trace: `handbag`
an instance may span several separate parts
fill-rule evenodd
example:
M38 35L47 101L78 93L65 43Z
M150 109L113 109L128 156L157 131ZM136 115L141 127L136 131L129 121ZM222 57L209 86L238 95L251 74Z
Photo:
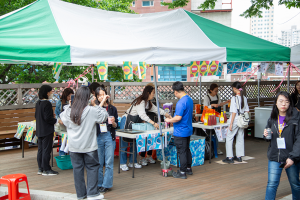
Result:
M237 121L237 126L240 128L247 128L250 122L249 114L247 112L245 113L240 113L241 107L240 103L239 105L238 97L235 97L235 102L238 106L237 107L238 114Z
M131 111L133 107L133 104L130 109L128 114L127 115L124 129L132 129L132 124L135 123L141 123L142 121L142 119L138 116L140 115L134 116L130 115ZM122 138L124 142L128 142L132 143L133 141L133 139L127 138L122 137Z

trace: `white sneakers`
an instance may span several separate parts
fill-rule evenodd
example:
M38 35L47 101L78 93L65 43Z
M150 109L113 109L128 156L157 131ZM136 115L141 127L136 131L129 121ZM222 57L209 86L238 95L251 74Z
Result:
M147 160L148 159L144 158L140 160L139 164L145 166L149 165L148 164Z
M139 163L134 163L134 166L136 168L142 168L142 165L138 164ZM132 168L133 166L133 164L131 162L130 164L129 162L128 167Z
M148 162L151 164L155 164L156 162L152 157L149 157L146 159L147 161Z
M223 155L223 152L219 149L217 149L218 156L219 155Z
M123 164L121 166L120 164L120 168L123 170L121 171L128 171L129 169L127 165L128 164Z
M99 200L104 198L104 195L100 194L100 195L93 197L87 197L87 200Z

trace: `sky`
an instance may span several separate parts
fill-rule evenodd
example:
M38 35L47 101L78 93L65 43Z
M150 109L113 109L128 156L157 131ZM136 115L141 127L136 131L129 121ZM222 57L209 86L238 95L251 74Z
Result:
M284 6L286 5L278 5L278 0L274 0L274 11L275 9L274 28L275 34L276 36L276 33L279 38L281 34L281 30L286 30L291 29L292 24L293 25L297 25L297 29L300 29L300 9L293 8L289 9ZM250 20L251 19L238 16L241 14L251 6L251 1L249 0L232 0L232 9L233 7L232 16L232 28L248 33L250 33ZM226 5L223 5L223 9L228 7L229 5L224 4ZM230 0L223 0L223 3L228 2L230 2Z

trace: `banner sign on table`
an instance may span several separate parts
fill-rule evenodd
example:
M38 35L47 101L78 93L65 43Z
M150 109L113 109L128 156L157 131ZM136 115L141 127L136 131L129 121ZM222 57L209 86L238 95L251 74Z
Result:
M190 67L190 77L198 77L199 72L200 68L200 61L192 61Z
M250 62L229 62L227 65L227 74L241 73L246 72L251 72L252 63Z
M155 149L154 148L153 143L155 142L153 142L155 138L153 138L155 137L151 135L153 134L149 134L147 138L147 151Z
M227 137L228 129L228 125L222 125L224 126L220 125L222 126L215 126L214 129L216 133L218 140L218 141L222 141Z
M133 78L133 71L132 62L130 61L124 61L123 63L124 79L127 80L132 80Z
M101 61L99 62L98 60L97 65L97 69L99 76L100 80L107 80L108 70L108 63L106 62Z
M26 125L22 124L18 124L18 127L17 132L14 136L15 138L20 139L21 138L24 131L26 127Z
M37 144L38 139L39 138L35 135L31 142L32 143Z
M270 62L267 70L266 73L270 73L275 74L275 64L276 63L272 62L271 63Z
M221 76L222 74L223 68L223 64L219 62L218 70L217 71L216 76Z
M62 68L62 64L60 63L54 63L53 69L52 72L55 79L58 79Z
M137 135L136 138L136 142L137 150L138 154L140 152L144 152L146 151L146 147L145 142L146 136L144 135Z
M201 61L200 64L200 76L204 76L207 72L208 71L210 62L208 61Z
M259 66L258 72L265 73L266 73L267 69L268 69L269 63L267 62L263 62L261 63L260 64L260 68Z
M205 75L208 76L216 75L218 70L219 62L220 61L212 61L210 64L208 69Z
M155 150L162 149L162 141L161 140L160 133L155 133L154 136L155 136L154 139L154 148Z
M25 139L25 141L29 142L33 141L32 140L33 135L34 127L29 126Z

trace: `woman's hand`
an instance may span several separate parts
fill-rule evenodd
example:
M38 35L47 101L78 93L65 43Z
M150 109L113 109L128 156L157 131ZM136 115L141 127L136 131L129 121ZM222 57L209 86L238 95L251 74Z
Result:
M159 125L156 123L155 122L153 126L157 129L159 129Z
M167 118L163 121L167 122L171 122L170 121L171 118Z
M109 95L105 95L103 98L101 104L100 102L100 106L103 107L104 103L105 105L106 100L110 98L110 96Z
M227 104L231 102L231 99L230 99L226 101L226 105Z
M230 124L229 130L232 131L232 126L234 125Z
M267 129L264 129L264 132L263 134L266 138L268 135Z
M58 122L59 124L64 125L62 121L63 120L58 120Z
M294 161L289 158L286 160L286 164L284 168L284 169L288 169L290 167L294 164Z

